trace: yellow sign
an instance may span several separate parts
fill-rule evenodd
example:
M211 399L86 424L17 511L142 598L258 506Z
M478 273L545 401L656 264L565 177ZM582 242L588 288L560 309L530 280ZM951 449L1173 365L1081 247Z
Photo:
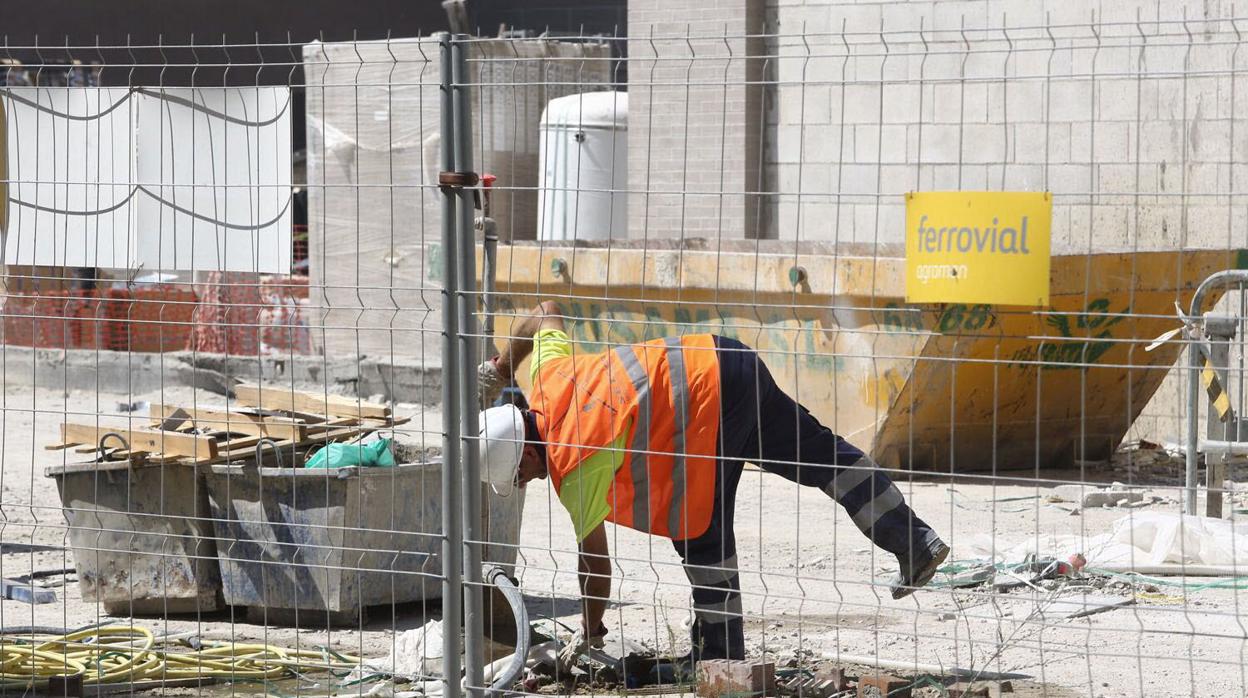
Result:
M1026 192L914 192L906 194L906 301L927 302L1047 306L1049 302L1050 264L1051 194Z

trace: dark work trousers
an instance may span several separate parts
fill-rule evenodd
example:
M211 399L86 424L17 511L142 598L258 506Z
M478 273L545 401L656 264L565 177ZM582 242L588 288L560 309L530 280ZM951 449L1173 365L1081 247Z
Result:
M892 481L861 451L825 427L777 386L766 366L753 350L736 340L716 336L720 372L721 420L714 509L709 529L697 538L673 541L693 588L692 659L744 659L744 635L734 527L735 497L745 460L802 485L820 488L846 509L856 526L879 547L902 558L928 549L938 538L933 530L913 513Z

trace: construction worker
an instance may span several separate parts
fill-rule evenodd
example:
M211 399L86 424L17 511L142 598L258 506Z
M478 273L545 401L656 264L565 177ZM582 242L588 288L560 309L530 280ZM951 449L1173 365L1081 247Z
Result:
M693 589L692 661L715 658L744 659L744 634L733 522L737 487L745 460L799 484L820 488L846 509L856 526L876 545L898 557L900 570L890 585L892 598L900 599L928 582L950 551L930 526L915 516L892 481L865 454L820 424L809 412L779 389L759 355L739 341L705 333L621 346L596 354L574 353L556 302L547 301L516 321L502 353L479 366L481 397L488 405L512 379L517 365L532 353L530 410L507 405L488 408L481 415L483 477L497 488L521 487L535 479L549 477L562 504L569 511L579 546L578 580L583 599L581 628L560 655L566 667L591 646L600 647L606 630L602 620L611 589L611 568L604 520L672 539Z

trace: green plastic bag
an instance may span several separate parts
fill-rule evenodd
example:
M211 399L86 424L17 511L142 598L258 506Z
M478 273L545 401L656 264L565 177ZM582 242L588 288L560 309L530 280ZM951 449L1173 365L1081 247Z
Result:
M331 443L314 453L306 462L304 467L309 469L336 468L353 466L376 467L394 467L396 463L390 447L391 439L380 438L372 442L360 444Z

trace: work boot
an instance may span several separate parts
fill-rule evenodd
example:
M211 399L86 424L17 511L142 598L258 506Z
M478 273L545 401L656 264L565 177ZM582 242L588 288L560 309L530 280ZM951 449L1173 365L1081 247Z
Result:
M743 618L736 617L724 622L705 623L700 619L695 619L691 631L691 648L689 657L692 664L704 659L722 659L741 660L745 658Z
M890 584L891 595L894 600L902 599L929 583L940 566L948 556L950 548L938 538L933 543L921 550L919 554L913 554L907 559L898 556L900 570Z

